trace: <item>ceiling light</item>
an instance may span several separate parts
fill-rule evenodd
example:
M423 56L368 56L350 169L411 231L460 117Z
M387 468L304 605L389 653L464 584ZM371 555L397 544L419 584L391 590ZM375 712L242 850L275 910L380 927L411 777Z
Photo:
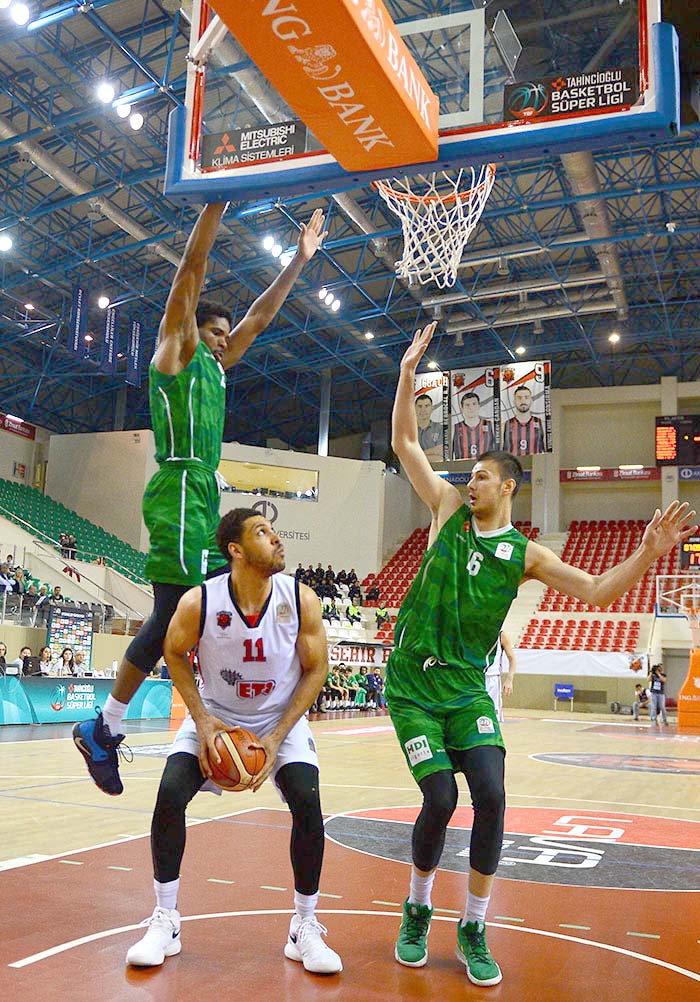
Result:
M5 252L9 251L13 247L13 242L11 238L8 234L0 234L0 251Z
M340 308L341 304L339 300L337 298L332 304L331 308L333 312L337 312Z
M27 24L29 17L29 9L24 3L14 3L10 9L10 16L15 23L20 26Z
M619 343L620 339L620 335L614 332L608 337L608 341L613 344Z
M507 260L503 255L498 258L497 270L497 274L504 276L509 275L509 269Z
M432 370L434 370L438 368L438 363L435 361L429 361L428 364L428 368Z
M85 342L89 344L93 342L94 338L92 334L87 333L84 337Z
M96 88L96 96L103 104L109 104L114 100L115 94L115 88L107 81L101 81Z
M640 470L644 469L643 464L620 464L618 468L619 470L623 471Z
M541 335L544 331L542 322L540 319L536 319L533 324L533 333L536 335Z
M274 258L278 258L282 253L282 248L280 244L275 243L270 252Z
M125 357L124 353L120 352L118 352L117 355L117 359L119 360L124 358Z
M16 423L24 424L23 419L15 415L9 413L4 416L11 421L18 422Z
M273 236L267 235L263 241L263 248L267 251L271 251L275 244L275 240Z
M98 298L97 304L100 309L106 309L110 306L110 301L108 297L103 295Z
M34 311L35 308L33 304L28 302L24 304L24 309L28 312Z
M5 9L9 7L10 5L11 0L0 0L0 9Z
M521 355L525 354L526 350L525 346L520 345L515 348L515 352L517 355Z
M596 472L600 471L601 467L599 466L577 466L576 468L577 472Z
M130 116L129 120L129 124L132 130L136 131L140 130L144 123L144 118L139 112L135 112Z
M374 339L375 335L372 332L368 331L364 334L365 339L370 340Z
M294 250L287 250L281 255L280 259L280 263L285 267L289 265L294 256Z
M319 291L318 293L319 299L324 300L328 294L328 290L324 287L322 287Z
M333 294L334 293L328 292L324 298L324 302L329 306L334 302L335 298Z
M132 105L128 104L122 104L117 106L115 110L118 117L122 119L128 118L131 113Z

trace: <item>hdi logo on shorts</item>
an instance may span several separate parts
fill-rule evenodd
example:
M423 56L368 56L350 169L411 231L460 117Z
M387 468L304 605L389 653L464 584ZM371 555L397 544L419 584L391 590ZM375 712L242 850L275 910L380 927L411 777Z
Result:
M477 729L480 734L495 734L495 729L493 721L488 716L482 716L477 719Z
M420 735L404 743L404 745L408 759L413 767L422 761L433 758L433 754L430 748L426 735Z

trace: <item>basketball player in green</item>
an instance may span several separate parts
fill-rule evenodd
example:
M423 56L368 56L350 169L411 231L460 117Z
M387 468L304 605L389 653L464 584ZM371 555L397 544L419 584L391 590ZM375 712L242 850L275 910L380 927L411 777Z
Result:
M435 331L434 322L417 333L402 360L392 419L392 446L416 491L432 512L428 550L396 619L395 646L387 665L386 694L389 711L409 768L422 791L423 805L412 834L412 874L395 953L398 963L419 968L427 962L427 937L432 914L431 891L448 824L457 804L456 771L465 773L475 810L470 847L470 872L465 912L457 928L457 955L475 985L496 985L503 977L485 942L485 918L502 844L505 806L504 769L505 750L493 702L486 692L484 672L492 659L504 619L522 581L532 578L592 605L605 607L636 584L653 563L698 529L687 524L696 514L674 501L663 514L658 509L645 531L640 546L626 561L596 576L565 563L550 550L526 538L511 525L511 506L523 477L519 462L509 453L493 451L482 454L473 466L465 504L456 488L434 473L419 443L413 400L415 371Z
M154 610L126 651L105 706L95 719L76 724L72 735L95 783L108 794L117 795L124 789L119 775L117 749L124 736L118 732L129 702L162 655L164 636L182 594L208 577L228 569L216 546L216 530L219 519L219 493L216 477L224 428L226 387L225 370L233 366L277 314L306 262L316 253L325 235L323 213L316 209L307 225L302 225L295 257L263 294L259 296L232 331L232 314L222 305L199 299L207 263L226 206L215 203L204 208L189 238L169 294L149 372L149 403L159 468L147 486L143 500L143 515L151 541L145 570L154 590Z

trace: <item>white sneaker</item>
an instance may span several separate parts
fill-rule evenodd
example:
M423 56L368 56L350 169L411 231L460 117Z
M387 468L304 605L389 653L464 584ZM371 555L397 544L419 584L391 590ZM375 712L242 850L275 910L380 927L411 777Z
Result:
M165 909L157 906L151 916L141 924L147 926L148 930L143 938L129 949L126 958L127 964L137 966L158 966L163 964L165 958L181 953L180 928L180 915L176 909Z
M285 956L290 959L301 962L306 970L313 973L326 974L340 973L343 969L341 958L324 942L322 937L327 934L327 929L317 921L315 917L302 918L295 914L292 918L290 925L288 940L284 948Z

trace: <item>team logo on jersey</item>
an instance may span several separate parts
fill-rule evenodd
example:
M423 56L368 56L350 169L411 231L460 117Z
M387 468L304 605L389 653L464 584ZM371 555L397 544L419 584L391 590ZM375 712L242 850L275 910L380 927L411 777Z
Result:
M497 547L495 553L495 557L505 560L510 560L513 552L513 545L506 542L500 542Z
M232 618L232 612L224 610L217 612L216 620L218 628L224 630L231 626Z
M433 758L433 754L426 735L421 735L411 739L403 744L410 764L410 765L415 766L422 761Z
M222 669L220 675L227 684L233 686L243 677L240 673L234 670L226 669Z
M470 532L471 530L471 524L469 520L468 520L463 523L462 530L465 532Z
M237 694L240 699L253 699L262 696L266 696L272 693L276 684L274 680L247 680L243 681L239 681L237 687Z
M290 605L286 602L280 602L276 608L276 622L282 624L290 624L292 613Z
M495 728L493 720L485 716L477 718L477 729L480 734L495 734Z

